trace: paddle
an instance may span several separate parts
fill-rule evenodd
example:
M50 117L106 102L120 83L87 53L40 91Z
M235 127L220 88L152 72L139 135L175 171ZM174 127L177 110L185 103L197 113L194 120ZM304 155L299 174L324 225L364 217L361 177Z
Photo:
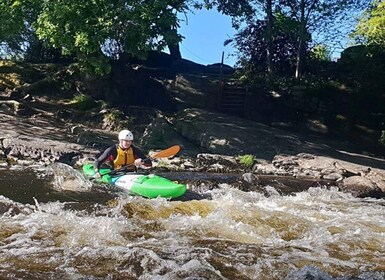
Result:
M171 147L161 151L155 154L150 157L151 159L166 158L176 155L180 150L180 146L179 145L175 145Z
M173 146L168 148L160 151L151 156L150 155L150 159L154 159L165 158L171 157L177 154L180 150L180 146L179 145L175 145ZM134 166L134 164L129 164L131 165L122 166L124 167L118 169L112 170L108 172L101 174L101 176L112 174L115 174L119 172L123 172L128 170L128 168Z

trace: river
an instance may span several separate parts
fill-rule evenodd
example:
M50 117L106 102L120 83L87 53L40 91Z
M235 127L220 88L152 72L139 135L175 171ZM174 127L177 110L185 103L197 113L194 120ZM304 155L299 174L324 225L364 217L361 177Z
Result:
M385 199L355 198L332 187L312 187L307 190L289 194L283 194L270 185L263 186L263 191L243 191L222 182L216 189L203 185L188 184L189 190L181 199L169 200L160 198L148 199L123 194L80 178L77 171L69 169L60 174L53 168L36 167L0 170L0 279L330 279L385 279Z

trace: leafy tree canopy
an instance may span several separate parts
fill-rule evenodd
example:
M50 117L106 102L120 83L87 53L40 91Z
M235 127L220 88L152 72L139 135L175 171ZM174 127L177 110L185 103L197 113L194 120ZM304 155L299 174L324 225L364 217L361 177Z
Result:
M298 35L298 22L286 17L282 14L279 13L274 17L275 23L273 30L273 48L272 59L278 71L278 72L287 74L293 71L295 64L298 47L297 41ZM253 20L248 23L246 27L237 34L235 38L235 42L240 52L241 56L240 60L242 65L249 69L253 69L258 72L262 72L266 70L266 29L267 25L265 20Z
M356 31L352 33L352 37L354 38L357 43L364 43L364 44L385 46L385 1L374 0L371 9L367 10L363 15L356 27Z
M27 46L34 43L39 44L43 43L46 47L60 50L64 55L75 55L83 64L100 73L108 72L109 67L107 62L111 58L118 58L123 52L138 57L145 57L147 50L162 50L170 44L176 44L183 38L175 31L178 26L177 12L186 12L191 0L85 0L81 1L73 0L62 1L58 0L49 1L33 0L3 0L0 4L0 17L2 21L0 32L0 41L12 49L22 49L22 45Z
M116 58L124 52L143 58L148 50L163 50L169 41L179 42L182 37L168 30L178 25L176 11L182 11L187 8L184 1L168 0L147 1L143 0L120 1L112 0L88 0L84 1L68 0L66 1L45 1L36 23L36 32L41 40L56 48L60 47L64 53L69 54L76 53L79 58L89 63L98 72L109 71L104 68L108 57Z
M2 0L0 3L0 39L1 49L6 51L8 53L15 55L22 53L27 48L27 44L34 35L30 24L36 19L36 15L35 11L38 10L39 1L33 0L21 0L17 1L13 0Z
M323 45L316 45L311 49L310 54L311 59L315 60L316 61L330 61L331 59L331 53L327 46Z

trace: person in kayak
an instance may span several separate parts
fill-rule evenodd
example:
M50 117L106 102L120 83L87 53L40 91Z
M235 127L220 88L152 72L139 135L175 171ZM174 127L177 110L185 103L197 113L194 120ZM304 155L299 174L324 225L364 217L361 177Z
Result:
M138 167L142 166L147 167L151 167L152 163L150 159L146 157L142 151L137 147L133 145L133 135L131 131L127 130L121 130L118 136L119 144L111 146L104 151L94 162L95 178L100 178L101 176L99 172L100 166L105 162L109 162L111 169L120 169L126 165L128 171L129 170L133 171Z

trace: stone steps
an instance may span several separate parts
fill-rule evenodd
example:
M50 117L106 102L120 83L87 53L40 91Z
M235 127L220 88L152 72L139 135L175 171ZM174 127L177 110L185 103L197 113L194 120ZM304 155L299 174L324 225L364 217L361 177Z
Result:
M242 117L244 113L246 99L247 89L241 86L228 83L226 83L220 88L219 106L219 110L224 113L234 115L240 116Z

